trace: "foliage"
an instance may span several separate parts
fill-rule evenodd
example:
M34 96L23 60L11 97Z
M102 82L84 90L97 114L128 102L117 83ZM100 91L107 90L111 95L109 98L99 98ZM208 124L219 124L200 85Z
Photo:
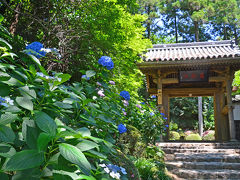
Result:
M198 115L197 98L193 97L195 98L171 98L170 101L170 117L173 124L170 124L170 129L173 128L175 122L178 126L178 128L185 129L192 129L194 126L197 130L198 124ZM213 97L203 97L203 112L204 128L205 130L214 129L215 126L214 121L214 112L213 101ZM176 128L172 130L177 130Z
M156 109L155 99L149 98L146 102L141 102L129 103L128 109L131 109L131 111L125 111L127 112L127 116L129 123L130 124L138 129L141 133L144 139L144 140L147 144L149 143L153 144L159 139L161 135L165 135L166 127L166 120L163 115L159 112L157 108Z
M178 132L174 131L170 131L169 134L169 140L179 140L180 138L180 136Z
M203 132L202 140L203 139L204 140L211 141L215 140L215 131L211 130Z
M126 154L139 158L145 156L145 152L146 144L142 142L142 136L138 129L137 130L134 126L128 125L127 127L128 131L127 132L120 135L118 145L122 150L123 153Z
M85 70L92 69L96 70L98 68L97 59L104 55L110 56L115 66L113 79L116 83L117 89L124 89L130 92L132 96L137 96L135 90L141 86L142 82L142 76L136 65L141 59L138 55L143 52L146 48L151 46L151 42L143 37L145 29L141 23L147 18L140 14L134 13L137 6L136 1L97 0L69 1L62 0L36 1L21 0L14 1L10 0L10 3L1 3L0 6L3 10L3 14L6 18L4 24L8 27L12 27L13 23L16 30L15 32L30 42L37 41L42 42L45 46L59 49L61 56L60 58L46 57L42 64L49 70L59 71L72 74L71 81L79 80L82 74L78 69ZM20 4L20 9L16 13L16 10Z
M151 160L143 158L140 158L135 161L135 165L138 169L140 174L140 177L145 180L169 180L170 178L166 176L163 170L165 168L163 164L160 162L158 162ZM162 169L161 170L161 171L158 170Z
M99 67L100 71L97 73L91 70L85 71L86 77L81 82L69 83L70 75L66 74L46 71L39 60L32 54L29 55L22 51L17 50L24 42L17 42L6 30L3 26L0 26L0 33L7 40L1 39L0 43L1 47L0 69L1 77L1 92L0 90L1 101L0 105L1 111L1 134L0 138L3 149L0 154L2 163L1 168L2 172L13 178L26 178L26 173L29 179L37 178L72 179L94 179L105 178L110 179L119 177L116 173L108 174L98 165L104 162L110 164L110 156L116 156L117 153L114 147L118 134L117 126L127 119L122 113L123 106L122 97L118 94L115 86L109 83L111 75L104 67ZM14 41L18 48L16 48L11 45ZM97 94L100 90L104 96ZM121 173L121 176L124 180L125 175ZM97 83L97 78L102 80Z
M191 135L187 135L185 138L185 140L202 140L201 136L198 134L189 134Z

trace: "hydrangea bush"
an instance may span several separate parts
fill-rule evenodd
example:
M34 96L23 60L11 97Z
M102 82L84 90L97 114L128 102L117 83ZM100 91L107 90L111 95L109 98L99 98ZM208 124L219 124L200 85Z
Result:
M47 72L40 62L37 58L41 58L49 52L45 50L42 51L43 45L38 42L31 43L21 52L16 51L10 45L13 40L10 34L9 35L1 25L0 32L5 34L6 42L2 40L0 51L0 71L1 75L0 80L0 144L1 172L0 174L2 178L21 179L85 179L89 180L100 179L122 179L133 178L138 179L138 176L133 177L124 167L117 164L113 164L108 158L110 156L116 156L115 144L119 136L126 133L128 130L124 124L135 124L140 129L148 127L150 122L155 125L161 133L162 122L162 118L156 118L158 113L147 104L141 106L133 99L130 100L130 94L126 90L119 93L110 75L107 79L101 72L97 73L91 70L85 72L80 82L69 83L70 75L56 72ZM99 59L99 63L109 71L115 66L110 57L104 56ZM155 135L149 134L150 139ZM147 134L147 129L143 133ZM103 162L109 163L104 165ZM142 108L144 112L140 111Z

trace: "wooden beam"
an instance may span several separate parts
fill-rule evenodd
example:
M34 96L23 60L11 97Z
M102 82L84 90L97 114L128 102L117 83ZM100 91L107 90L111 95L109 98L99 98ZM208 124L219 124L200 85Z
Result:
M163 78L162 80L162 84L175 84L179 83L179 79L177 78ZM209 82L224 82L226 79L226 77L222 76L217 76L215 77L209 77ZM157 84L157 79L153 79L153 82Z
M228 113L228 106L226 105L222 108L221 112L223 115L227 115Z
M224 82L226 79L226 77L222 76L217 76L215 77L209 77L209 82Z
M162 99L163 98L162 91L163 93L162 89L163 91L162 86L162 79L160 70L158 70L157 84L157 88L158 100L158 105L161 106L162 106L162 101L163 103Z
M227 80L226 83L227 99L228 114L229 122L230 139L232 141L236 141L235 136L236 132L235 134L235 128L233 114L232 95L231 97L232 89L233 72L230 69L230 67L227 67L227 72L226 76Z
M163 78L162 80L162 84L172 84L179 83L179 82L178 78ZM153 82L157 84L157 79L153 79Z

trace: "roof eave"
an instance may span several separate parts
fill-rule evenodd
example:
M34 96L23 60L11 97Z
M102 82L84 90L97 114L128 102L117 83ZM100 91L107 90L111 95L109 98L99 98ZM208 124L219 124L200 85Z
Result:
M193 66L200 65L198 66L210 65L214 65L218 64L219 65L228 63L240 65L240 57L230 57L232 58L227 58L209 59L200 59L190 60L172 61L151 61L139 63L137 63L137 65L140 69L149 68L154 68L156 69L169 67L173 68L175 67L177 68L182 67Z

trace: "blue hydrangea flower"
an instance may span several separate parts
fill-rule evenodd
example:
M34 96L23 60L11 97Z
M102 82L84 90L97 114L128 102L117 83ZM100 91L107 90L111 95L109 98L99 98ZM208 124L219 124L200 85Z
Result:
M114 64L111 58L107 56L102 56L98 61L98 63L105 67L109 70L113 69L114 68Z
M28 53L27 54L36 56L38 58L42 57L46 55L46 52L41 50L43 48L43 44L42 44L39 42L34 42L26 46L26 49L31 51L26 52Z
M126 126L122 124L119 124L118 126L118 130L120 134L125 133L127 130Z
M163 117L163 119L167 120L167 117Z
M163 116L166 114L163 113L159 113Z
M152 95L151 98L156 98L156 95Z
M88 80L91 79L85 75L81 75L83 76L80 78Z
M120 96L122 96L125 100L129 101L130 99L130 95L128 91L122 91L120 92Z
M164 125L167 127L169 127L169 125Z
M150 116L154 116L154 113L152 112L150 112Z

